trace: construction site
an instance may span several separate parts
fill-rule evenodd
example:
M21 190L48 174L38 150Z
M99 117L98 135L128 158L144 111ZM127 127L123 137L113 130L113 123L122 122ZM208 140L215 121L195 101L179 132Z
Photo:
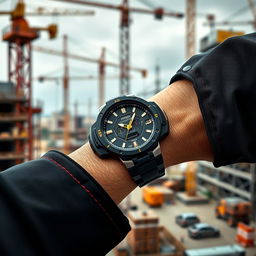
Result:
M88 142L91 127L95 121L99 111L106 101L122 95L135 95L144 99L148 99L168 86L171 78L187 59L198 53L205 52L232 37L256 32L256 0L224 0L220 1L200 0L60 0L0 0L0 26L1 32L0 57L0 171L4 171L12 166L39 158L50 150L57 150L67 155ZM124 240L110 252L107 256L184 256L223 256L227 255L256 256L256 164L240 163L215 168L212 163L205 161L198 161L179 164L166 168L164 176L141 188L136 189L122 201L119 207L128 218L132 229ZM121 125L129 127L130 123Z

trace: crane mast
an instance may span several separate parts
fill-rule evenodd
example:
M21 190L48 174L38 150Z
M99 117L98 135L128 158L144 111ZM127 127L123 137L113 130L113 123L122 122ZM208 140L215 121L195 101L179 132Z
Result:
M129 16L129 11L128 0L123 0L122 10L121 12L120 33L120 55L119 53L121 69L119 70L121 71L120 78L120 95L125 95L130 93L130 84L129 73L129 69L128 69L130 61L129 60L130 50L129 29L129 21L130 23Z
M186 0L186 57L187 59L194 55L195 53L196 44L195 40L196 22L196 0Z
M99 97L99 106L102 106L104 104L105 98L105 88L104 84L105 78L105 49L103 46L101 54L99 61L99 91L98 89Z
M70 122L69 103L69 75L68 56L68 39L67 35L64 35L63 38L63 55L64 67L63 86L63 101L64 121L64 147L63 149L65 154L68 154L70 149Z
M248 0L248 4L252 12L254 20L253 23L253 27L255 31L256 29L256 7L254 2L252 1L254 0Z

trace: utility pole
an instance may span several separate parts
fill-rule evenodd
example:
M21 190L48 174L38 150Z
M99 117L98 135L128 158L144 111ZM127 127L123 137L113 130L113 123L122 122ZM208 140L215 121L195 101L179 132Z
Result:
M196 0L186 0L186 57L187 59L194 55L195 53L196 44L195 40L196 20Z
M64 68L63 87L63 95L64 101L63 99L64 128L64 147L63 149L65 154L68 154L70 149L70 125L69 106L69 76L68 57L68 39L67 35L64 35L63 38L63 54Z
M74 106L74 128L76 132L78 128L78 103L79 102L75 101Z
M155 94L157 94L160 90L160 67L158 63L157 62L155 69Z
M91 123L92 119L92 100L90 97L88 100L87 110L88 114L87 115L88 123Z

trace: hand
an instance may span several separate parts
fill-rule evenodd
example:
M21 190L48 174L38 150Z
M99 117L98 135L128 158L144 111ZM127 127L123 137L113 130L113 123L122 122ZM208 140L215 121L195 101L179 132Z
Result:
M131 120L130 121L127 126L127 128L129 131L132 127L132 124L136 114L134 113L132 116Z
M125 141L127 141L128 136L129 132L129 129L127 127L126 138L125 136Z
M123 128L126 128L127 130L127 124L123 124L121 123L117 125L121 127Z

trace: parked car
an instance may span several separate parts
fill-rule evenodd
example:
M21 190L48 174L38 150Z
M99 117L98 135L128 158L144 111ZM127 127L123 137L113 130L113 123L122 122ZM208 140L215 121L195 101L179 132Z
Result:
M198 238L215 237L219 237L220 235L220 231L216 228L206 223L198 223L193 225L188 228L188 233L189 237L194 238Z
M182 227L187 227L194 224L199 223L200 223L200 219L198 218L196 214L192 213L183 213L179 215L177 215L175 221L176 219L176 223Z
M184 252L184 256L246 256L246 252L245 249L238 245L234 244L235 245L229 245L213 247L196 249L191 249L187 250Z

